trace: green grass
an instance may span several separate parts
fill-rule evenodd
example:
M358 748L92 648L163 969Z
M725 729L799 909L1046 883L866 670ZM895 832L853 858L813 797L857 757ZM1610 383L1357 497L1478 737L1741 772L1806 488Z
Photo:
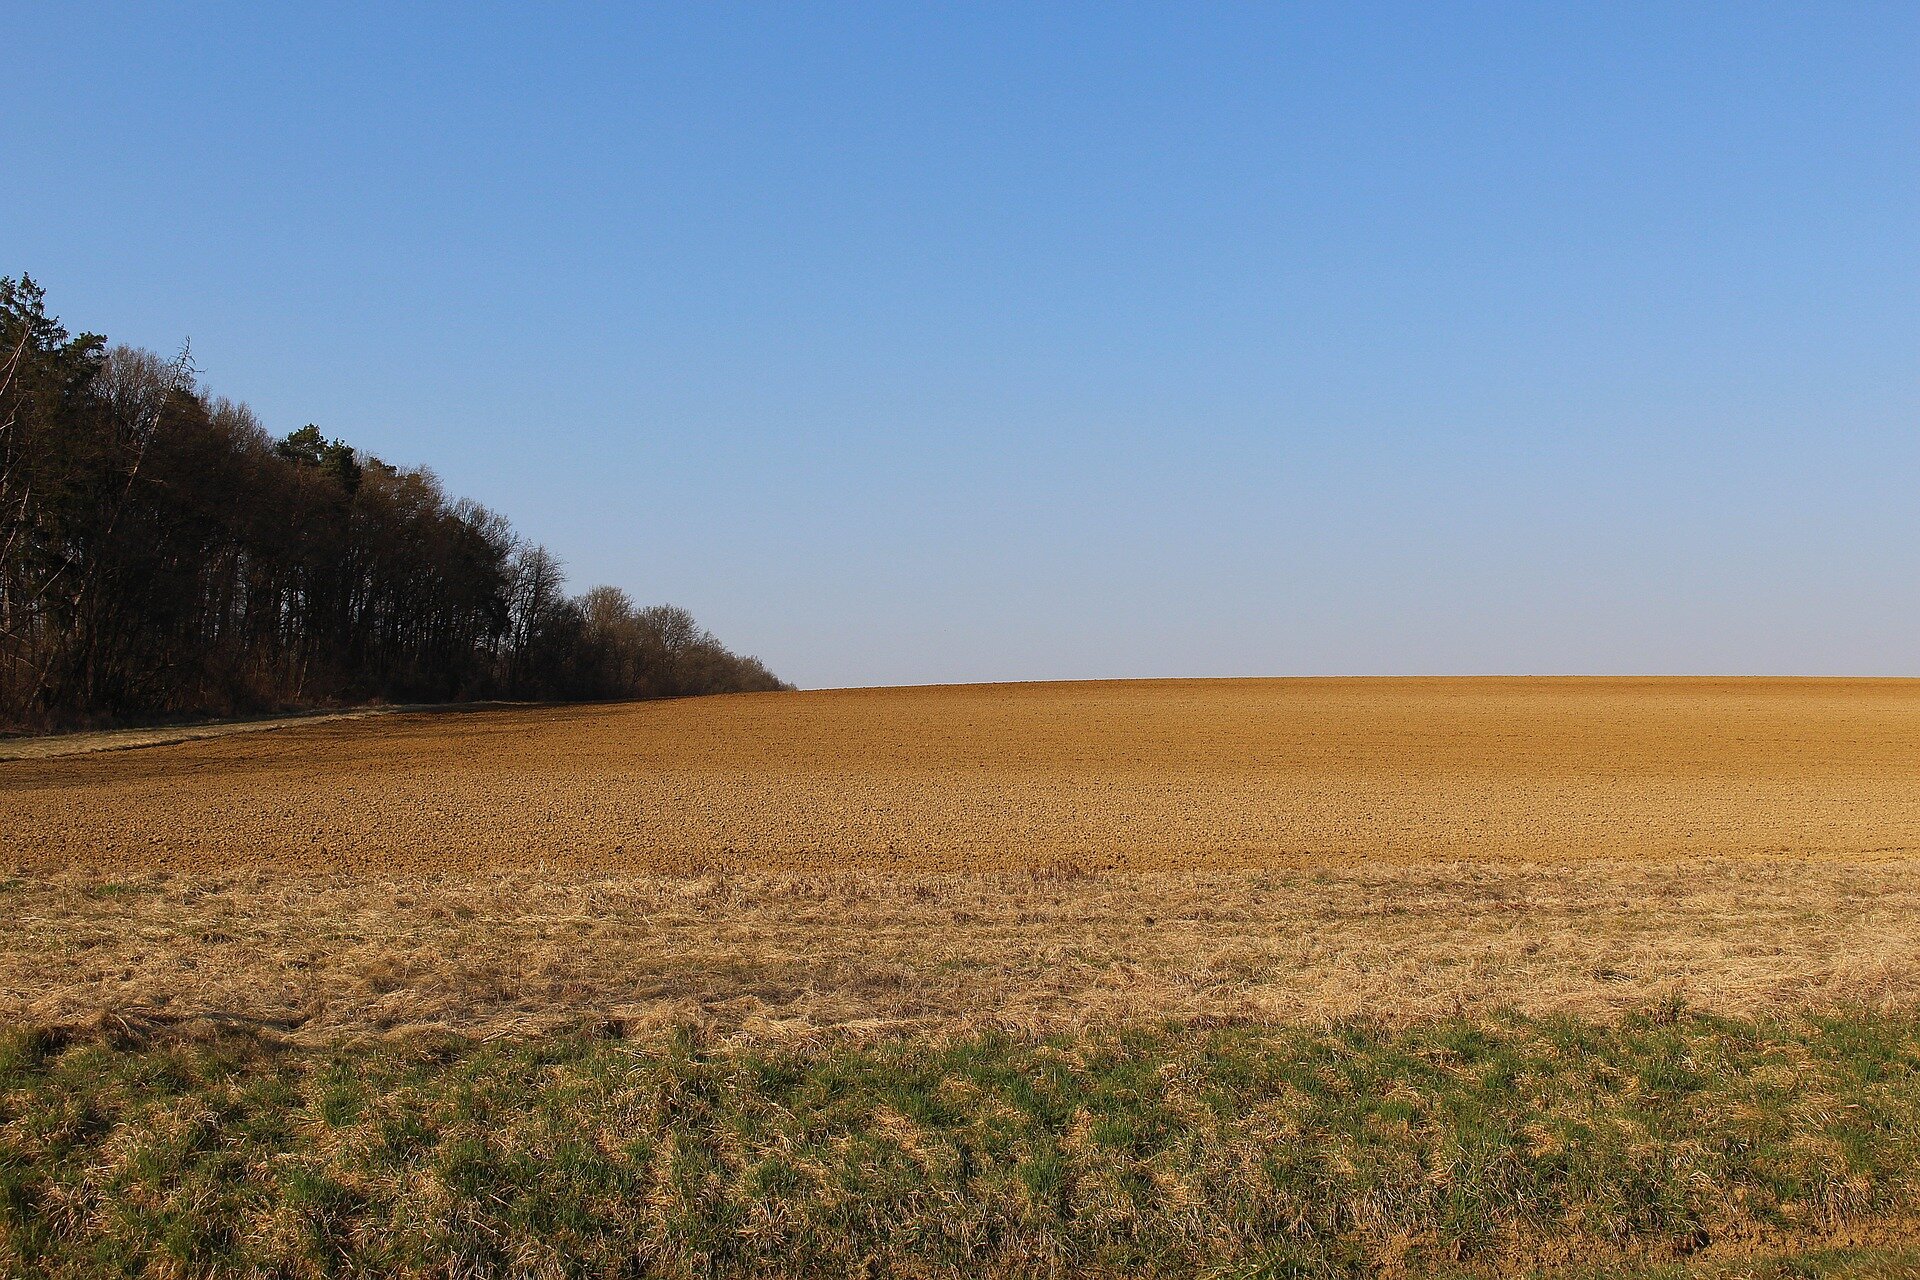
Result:
M1919 1256L1894 1245L1821 1252L1834 1239L1866 1239L1920 1213L1920 1021L1864 1013L1752 1023L1666 1009L1615 1026L1516 1018L1387 1027L1155 1029L1036 1041L994 1037L768 1050L567 1038L494 1043L440 1042L296 1052L245 1040L124 1046L15 1033L0 1048L0 1274L13 1275L1181 1275L1260 1276L1461 1275L1581 1263L1577 1277L1920 1275Z

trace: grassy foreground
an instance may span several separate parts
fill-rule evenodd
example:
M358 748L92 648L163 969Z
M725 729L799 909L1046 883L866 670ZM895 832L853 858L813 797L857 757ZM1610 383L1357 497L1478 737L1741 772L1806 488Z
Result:
M1049 1275L1449 1275L1573 1266L1568 1275L1913 1275L1920 1267L1900 1228L1920 1217L1920 1019L1872 1013L1736 1022L1666 1007L1615 1025L1514 1017L1390 1027L1155 1029L1057 1039L894 1040L779 1050L577 1037L290 1050L240 1038L139 1046L14 1033L0 1052L0 1274L762 1275L766 1274Z

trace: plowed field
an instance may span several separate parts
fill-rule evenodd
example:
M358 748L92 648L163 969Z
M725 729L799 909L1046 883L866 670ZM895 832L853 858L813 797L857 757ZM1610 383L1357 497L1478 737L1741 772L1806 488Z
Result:
M525 708L392 716L61 759L0 761L0 864L27 871L332 871L406 875L496 867L669 875L741 872L1199 871L1339 861L1654 859L1701 855L1894 856L1920 850L1920 681L1451 679L1110 682L829 691L579 708Z

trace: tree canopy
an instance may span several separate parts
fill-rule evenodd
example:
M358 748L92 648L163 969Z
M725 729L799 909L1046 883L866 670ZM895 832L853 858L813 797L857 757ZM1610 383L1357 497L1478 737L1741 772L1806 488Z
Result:
M638 698L786 688L758 659L733 654L682 609L640 606L611 586L568 597L559 559L520 538L502 515L448 494L429 469L396 467L308 424L275 440L247 406L206 393L185 352L171 361L90 333L72 334L46 310L44 290L28 276L0 278L0 726L35 728L133 718L209 714L364 700L443 701L482 698Z

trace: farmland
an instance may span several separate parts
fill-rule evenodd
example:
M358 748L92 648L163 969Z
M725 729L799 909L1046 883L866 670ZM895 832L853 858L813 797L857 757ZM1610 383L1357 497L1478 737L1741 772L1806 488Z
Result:
M1602 1015L1677 993L1729 1013L1900 996L1920 969L1920 684L1896 681L1144 681L842 691L565 708L499 708L308 724L138 750L0 762L0 868L18 944L0 951L0 1012L58 1026L104 1017L174 1023L214 1012L314 1038L416 1027L486 1032L602 1020L635 1027L689 1022L770 1036L840 1028L1070 1027L1122 1017L1428 1016L1465 1007Z
M391 717L70 759L0 762L0 860L26 870L339 872L412 875L523 868L677 876L715 872L999 874L1047 868L1182 873L1333 863L1663 861L1685 856L1886 857L1920 852L1920 683L1895 681L1307 680L953 686Z
M1679 991L1729 1013L1760 1013L1784 1001L1881 1000L1911 987L1920 965L1920 687L1907 681L1147 681L843 691L566 708L505 708L311 724L124 752L0 761L0 857L10 918L31 944L0 953L0 1010L61 1025L98 1016L175 1021L212 1010L317 1037L419 1025L481 1031L600 1018L638 1026L692 1019L772 1034L840 1027L1067 1026L1122 1016L1417 1016L1469 1006L1602 1014Z
M827 1271L1187 1273L1213 1261L1296 1274L1357 1274L1426 1257L1487 1268L1607 1255L1630 1267L1678 1259L1832 1246L1837 1274L1905 1264L1920 1113L1920 683L1899 681L1457 679L1137 682L826 691L571 707L518 706L323 720L121 751L0 758L0 1016L12 1038L1 1049L1 1257L133 1259L162 1236L243 1269L434 1271L455 1255L479 1273Z

